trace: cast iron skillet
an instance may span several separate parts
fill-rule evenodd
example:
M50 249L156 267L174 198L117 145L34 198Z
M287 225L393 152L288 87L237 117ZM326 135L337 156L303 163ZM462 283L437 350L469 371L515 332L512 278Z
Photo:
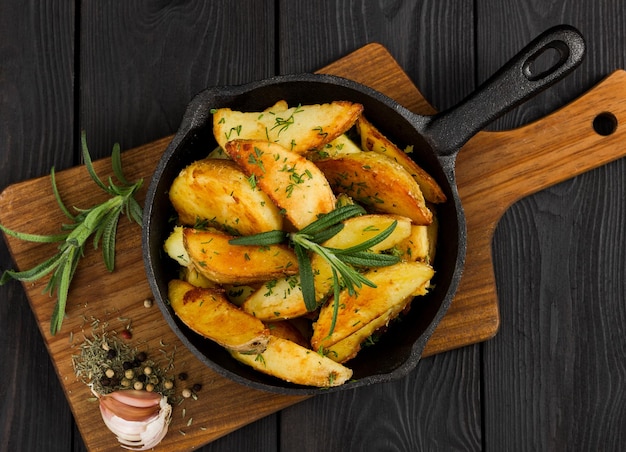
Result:
M284 394L312 394L353 388L402 377L415 367L428 339L450 305L461 277L466 247L465 219L455 183L455 161L459 148L477 132L493 120L564 77L580 64L585 52L585 44L578 31L568 26L560 26L549 30L538 37L476 91L454 108L433 116L417 116L382 94L352 81L332 76L310 74L281 76L240 86L210 88L198 94L190 103L178 131L159 162L147 193L143 226L143 256L148 279L155 298L166 320L182 341L203 363L216 372L246 386ZM171 231L173 211L168 198L168 189L180 170L192 162L205 157L216 145L212 135L212 120L211 109L221 107L244 111L260 111L281 99L287 100L289 105L321 103L337 100L346 100L362 103L367 118L401 147L413 145L415 158L441 185L449 200L437 208L440 227L437 256L434 266L436 272L434 288L428 296L415 299L408 315L389 329L375 346L364 348L356 358L346 364L354 371L354 381L332 389L320 389L297 386L259 373L237 362L221 347L189 330L173 313L167 301L167 283L176 273L175 264L163 253L163 242ZM545 58L547 53L555 53L557 61L544 70L538 71L532 67L538 58Z

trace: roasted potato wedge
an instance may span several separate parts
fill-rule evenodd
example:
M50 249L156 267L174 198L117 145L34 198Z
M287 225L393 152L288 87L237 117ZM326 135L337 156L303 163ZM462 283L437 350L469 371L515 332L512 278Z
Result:
M213 127L214 135L219 145L224 148L227 142L235 139L262 140L276 143L293 152L303 154L310 150L321 148L352 127L363 109L362 105L344 101L339 101L330 103L299 106L281 110L284 104L278 103L264 112L246 112L234 111L228 108L222 108L215 111L213 117Z
M243 302L242 309L264 321L274 321L298 317L307 314L298 275L266 282L260 289L254 292ZM390 215L374 215L354 217L344 221L344 228L337 234L322 244L326 247L344 249L364 242L386 229L396 220L397 224L392 234L383 241L373 247L371 251L379 251L389 249L409 237L411 230L411 221L405 217ZM332 290L332 270L326 261L318 255L312 255L311 260L317 302L325 300Z
M266 194L252 185L242 170L233 161L222 159L203 159L190 164L174 179L169 192L170 199L181 223L188 226L193 226L199 221L206 221L212 226L245 235L279 229L283 228L283 218L278 208Z
M298 270L297 258L291 249L285 245L253 246L231 245L228 241L234 237L217 231L184 228L183 233L184 245L190 259L198 272L210 280L222 284L245 284L275 279L281 276L297 274Z
M269 339L269 329L259 320L242 311L227 301L220 289L208 289L196 287L184 281L174 279L170 281L168 287L168 294L170 303L177 316L193 331L231 350L243 353L261 353L266 349Z
M304 336L301 331L288 320L276 322L271 322L266 324L267 328L270 330L271 336L279 337L283 339L286 339L299 345L303 347L308 348L309 346L309 342Z
M447 198L439 185L430 174L423 169L401 149L384 135L361 114L356 123L356 126L361 138L361 146L364 151L373 151L383 154L397 162L409 172L419 185L425 199L430 202L435 203L441 203L445 202Z
M412 300L412 295L402 302L396 304L391 307L381 315L353 333L324 350L324 354L333 360L340 363L344 363L355 357L361 349L364 342L379 330L386 327L391 321L397 317Z
M313 161L315 161L326 158L332 158L341 155L364 152L357 144L355 144L347 135L343 134L338 137L320 149L314 150L307 154L307 158Z
M336 200L332 190L324 175L314 163L299 154L292 152L277 144L264 141L233 140L225 144L225 149L227 153L243 170L249 176L254 176L256 183L273 201L276 205L283 209L286 217L296 228L300 229L312 222L321 214L329 212L334 209Z
M369 270L365 275L376 287L364 286L354 295L350 295L346 289L340 294L339 307L334 329L331 333L334 300L329 302L321 308L319 316L313 327L313 335L311 339L312 348L316 350L328 348L352 334L382 315L398 303L404 303L408 297L425 294L434 271L429 265L419 262L402 262L391 266Z
M276 377L295 384L318 387L330 387L342 385L352 377L352 370L328 358L288 340L279 337L271 336L265 352L254 354L247 354L231 351L232 356L239 361L248 365L260 372Z
M376 152L364 152L360 153L342 155L335 158L323 159L316 162L335 191L346 194L369 209L379 212L396 214L408 217L416 224L427 225L432 222L433 215L426 205L421 189L409 173L396 161Z
M177 263L183 267L188 267L192 265L191 260L184 245L183 234L183 226L175 226L170 234L164 243L164 249L170 258L174 259Z

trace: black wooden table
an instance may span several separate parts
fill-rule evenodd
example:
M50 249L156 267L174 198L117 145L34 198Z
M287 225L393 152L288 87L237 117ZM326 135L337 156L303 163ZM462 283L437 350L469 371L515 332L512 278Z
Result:
M87 129L93 157L106 157L117 140L125 150L174 133L191 95L210 85L241 83L274 75L313 71L374 40L385 46L437 110L449 107L469 93L534 36L552 25L566 22L580 29L589 44L586 62L567 80L495 123L494 129L514 128L547 114L576 98L613 70L626 67L626 6L622 0L570 0L555 2L524 0L400 0L323 2L307 0L84 2L3 0L0 6L0 189L19 181L79 164L79 130ZM519 201L504 216L496 231L493 250L501 313L500 331L493 340L424 359L410 376L395 383L313 398L249 425L201 449L213 451L446 451L625 450L626 434L626 162L622 159ZM13 282L0 289L0 451L85 450L21 286ZM0 244L0 269L13 267L5 243Z

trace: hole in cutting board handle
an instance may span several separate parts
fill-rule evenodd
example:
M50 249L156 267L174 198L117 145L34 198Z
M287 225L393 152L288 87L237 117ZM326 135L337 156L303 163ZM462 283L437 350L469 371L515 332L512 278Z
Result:
M599 114L594 118L593 123L593 128L595 132L602 136L608 136L612 134L616 131L618 124L617 118L612 113L608 112L604 112Z

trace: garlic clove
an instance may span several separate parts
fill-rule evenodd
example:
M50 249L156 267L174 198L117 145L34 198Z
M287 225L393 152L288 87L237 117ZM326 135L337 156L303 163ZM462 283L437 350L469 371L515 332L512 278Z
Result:
M104 406L107 410L124 419L130 421L145 421L151 418L160 411L159 405L154 405L146 407L135 406L124 403L112 397L103 396L100 400L100 404Z
M138 407L149 407L158 406L162 397L160 394L141 390L124 390L116 391L102 397L109 397L127 405Z
M145 450L153 448L164 438L167 433L171 418L172 406L167 402L167 398L155 393L150 393L146 391L122 390L100 397L100 410L104 423L116 436L122 447L134 450Z

